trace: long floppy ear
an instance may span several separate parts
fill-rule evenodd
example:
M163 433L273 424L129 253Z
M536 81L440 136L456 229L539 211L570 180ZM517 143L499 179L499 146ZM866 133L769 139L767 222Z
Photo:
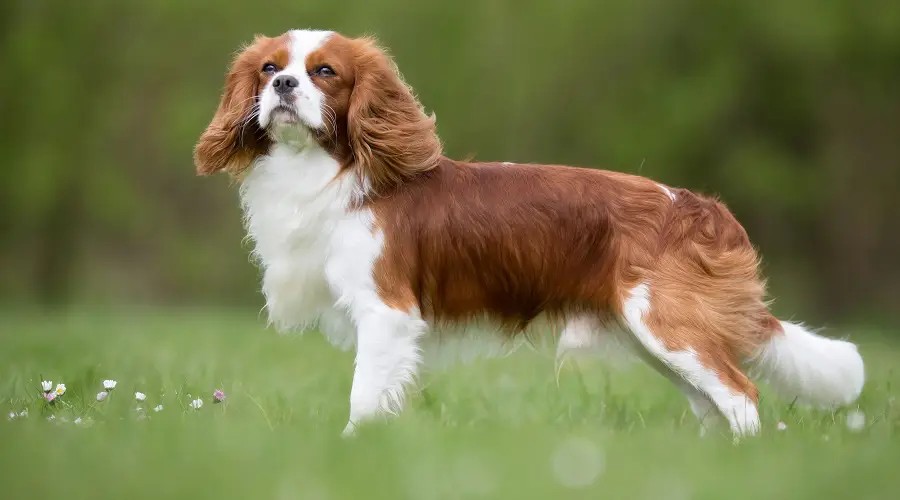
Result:
M435 130L435 117L427 115L409 87L403 81L393 61L378 47L372 38L357 39L358 47L356 55L356 80L351 94L347 115L348 137L353 160L360 176L367 180L371 189L377 191L397 185L417 174L434 168L442 156L442 147Z
M226 77L225 89L217 110L210 123L199 139L194 150L194 161L198 175L208 175L224 170L236 173L248 167L255 157L265 153L268 149L269 141L264 131L260 129L256 119L257 97L259 89L258 69L252 60L251 46L236 57ZM262 37L257 37L257 44Z

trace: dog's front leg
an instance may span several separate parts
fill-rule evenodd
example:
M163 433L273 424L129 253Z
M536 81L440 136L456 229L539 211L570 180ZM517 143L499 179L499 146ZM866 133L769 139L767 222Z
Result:
M402 409L406 386L414 381L420 361L419 339L427 326L416 314L410 314L381 304L363 314L353 315L357 325L357 350L355 362L355 369L350 397L350 417L343 434L350 435L360 423L378 416L396 414Z

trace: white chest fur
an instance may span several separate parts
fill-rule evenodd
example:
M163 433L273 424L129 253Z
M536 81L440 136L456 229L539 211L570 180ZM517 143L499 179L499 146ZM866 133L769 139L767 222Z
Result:
M345 313L335 310L336 291L326 278L325 267L345 264L333 261L346 255L347 233L372 235L371 229L359 212L348 211L356 191L354 179L336 179L340 167L337 162L321 149L313 147L298 150L289 146L277 145L268 155L259 159L241 185L240 193L248 236L254 243L253 253L263 271L262 290L265 297L269 320L279 331L304 331L317 327L335 344L343 348L350 348L355 340L354 330Z

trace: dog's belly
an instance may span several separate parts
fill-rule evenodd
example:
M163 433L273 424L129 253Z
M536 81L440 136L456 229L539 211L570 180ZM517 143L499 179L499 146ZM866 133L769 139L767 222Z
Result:
M552 362L561 362L565 356L576 355L602 359L615 365L630 364L634 359L634 351L627 332L615 325L603 324L595 318L588 316L573 317L566 321L552 320L544 316L537 316L525 330L514 334L500 328L498 324L489 320L469 322L463 325L455 325L431 327L421 342L423 362L427 368L438 370L446 369L457 364L507 356L522 348L530 350Z
M468 322L463 324L429 325L429 329L421 342L423 364L428 368L438 370L445 369L457 364L506 356L522 348L535 349L547 355L551 359L554 347L565 324L550 321L542 317L537 317L525 331L513 333L501 328L499 324L488 319Z

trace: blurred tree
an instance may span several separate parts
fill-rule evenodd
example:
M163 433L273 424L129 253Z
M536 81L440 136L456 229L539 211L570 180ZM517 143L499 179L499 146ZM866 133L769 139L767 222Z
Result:
M900 295L900 238L889 228L899 212L894 201L900 182L900 3L886 0L794 0L790 2L630 0L559 0L459 0L453 3L376 0L333 3L153 0L143 2L20 0L7 7L0 24L2 133L0 151L8 172L0 191L0 254L4 279L0 291L6 299L47 303L95 300L259 304L256 270L247 262L235 192L225 182L194 178L190 149L214 111L232 53L256 33L276 34L297 26L336 29L351 35L374 34L387 46L426 106L438 114L440 131L449 156L571 164L641 173L675 185L718 194L736 212L765 256L774 294L789 307L819 317L897 320Z

